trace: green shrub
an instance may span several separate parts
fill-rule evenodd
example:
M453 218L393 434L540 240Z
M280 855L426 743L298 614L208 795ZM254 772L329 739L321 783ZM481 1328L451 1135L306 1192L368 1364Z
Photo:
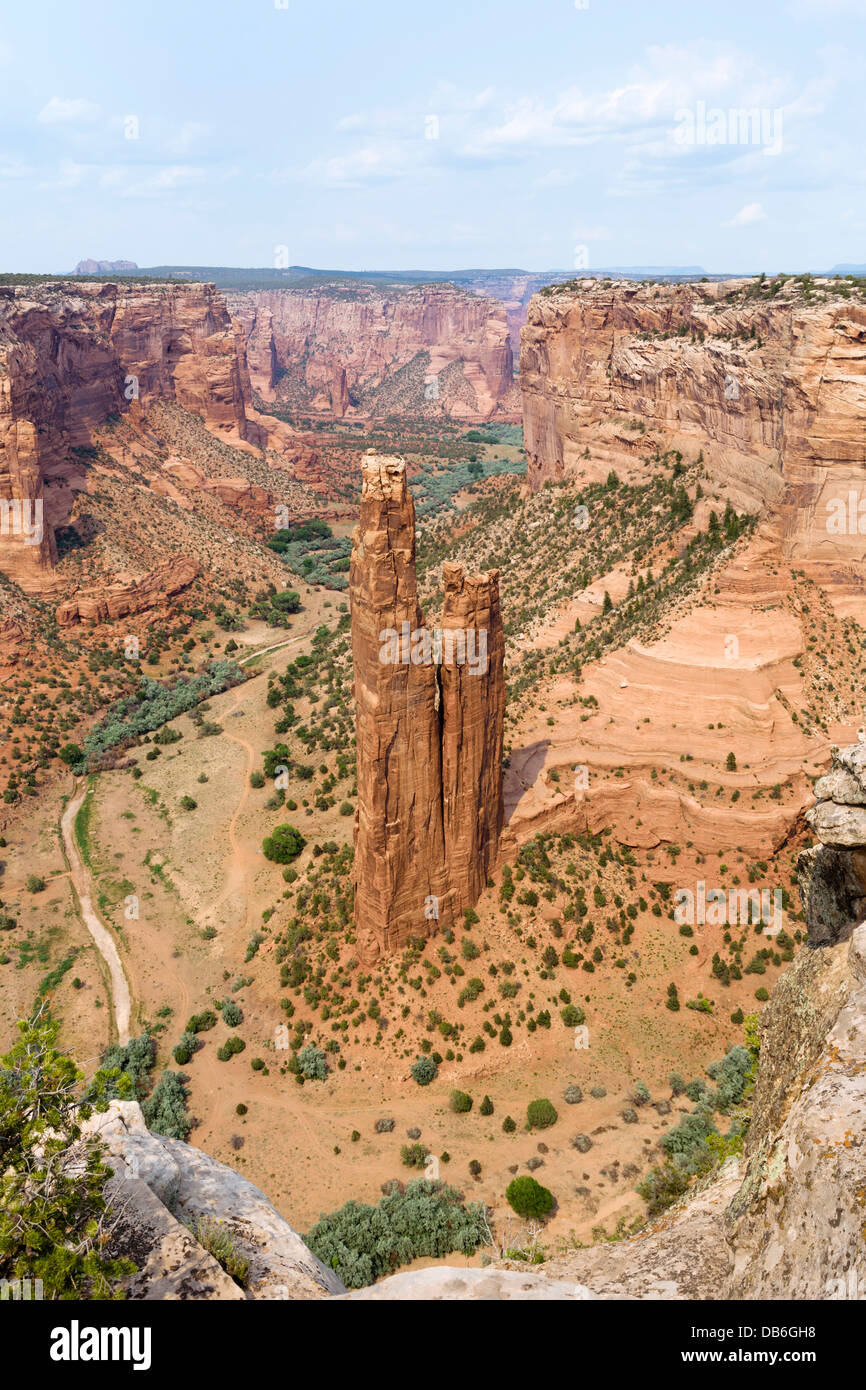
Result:
M196 1034L200 1032L207 1031L215 1026L217 1021L216 1015L212 1010L208 1009L198 1014L192 1015L186 1025L185 1032Z
M505 1133L514 1133L517 1127L516 1123L512 1117L506 1116L503 1121L502 1128Z
M262 847L265 856L269 861L285 864L290 863L300 855L306 842L299 830L287 824L276 827L270 836L265 838Z
M458 1089L451 1090L449 1101L450 1107L453 1112L458 1114L467 1113L472 1109L473 1101L470 1095Z
M115 1044L109 1047L103 1055L99 1067L85 1093L86 1100L102 1110L110 1099L143 1099L151 1083L151 1073L156 1057L156 1044L150 1035L145 1033L123 1045Z
M189 1223L189 1228L197 1241L207 1252L213 1256L227 1274L241 1287L246 1287L249 1273L249 1261L239 1249L236 1238L230 1227L219 1219L205 1216L196 1216Z
M435 1063L429 1058L425 1056L420 1056L410 1069L410 1074L417 1084L425 1086L431 1083L438 1074L438 1069Z
M142 1114L148 1128L153 1132L171 1138L185 1140L193 1123L187 1113L188 1090L185 1084L186 1078L183 1073L174 1073L165 1069L151 1096L142 1103Z
M494 1113L494 1106L488 1095L485 1095L480 1105L479 1110L482 1115L487 1116Z
M233 1000L228 999L223 1002L221 1010L222 1018L225 1024L230 1027L238 1027L243 1020L243 1013L239 1005Z
M483 1205L475 1203L464 1206L459 1191L443 1183L419 1179L408 1184L404 1193L395 1188L375 1206L351 1201L318 1222L302 1237L306 1245L326 1266L334 1270L347 1288L360 1288L418 1258L440 1258L455 1251L470 1256L490 1237Z
M325 1054L322 1050L309 1043L297 1053L297 1060L301 1074L308 1080L316 1080L325 1081L328 1070Z
M542 1219L550 1214L554 1206L553 1194L530 1176L522 1175L513 1179L506 1189L505 1196L508 1203L519 1217Z
M402 1145L401 1150L401 1161L404 1166L424 1169L428 1156L428 1149L426 1145L418 1141L410 1145Z
M541 1129L549 1127L557 1121L558 1114L551 1102L546 1099L536 1099L527 1106L527 1120L530 1128L536 1128Z

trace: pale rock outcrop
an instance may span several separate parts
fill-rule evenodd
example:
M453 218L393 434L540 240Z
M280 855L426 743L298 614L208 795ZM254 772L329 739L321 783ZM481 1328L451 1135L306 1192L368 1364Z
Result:
M857 744L834 750L831 771L816 782L814 789L817 804L806 812L806 820L820 842L817 846L801 852L797 868L810 939L813 945L833 943L846 937L854 925L866 918L866 744Z
M106 1162L114 1174L108 1192L121 1219L115 1245L140 1266L129 1285L127 1296L133 1299L197 1298L313 1300L345 1292L342 1282L310 1252L301 1239L259 1190L240 1175L191 1145L149 1132L137 1102L113 1100L105 1112L95 1114L82 1126L85 1134L97 1133L106 1147ZM191 1230L201 1218L226 1224L238 1250L250 1262L246 1289L240 1288L202 1247Z
M366 1288L339 1296L337 1301L405 1301L587 1301L598 1297L587 1288L573 1282L552 1279L547 1274L527 1273L490 1267L481 1269L445 1267L431 1267L394 1275Z

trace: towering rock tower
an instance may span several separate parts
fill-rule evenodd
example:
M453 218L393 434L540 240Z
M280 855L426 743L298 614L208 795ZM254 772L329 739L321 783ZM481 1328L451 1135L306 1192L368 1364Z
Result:
M459 564L444 565L445 600L441 630L427 629L417 598L415 559L415 514L402 459L368 453L363 459L361 519L354 535L350 575L358 784L355 830L355 917L359 958L366 964L416 938L450 925L458 913L475 902L485 882L503 824L502 769L504 705L503 639L496 570L482 576L465 576Z

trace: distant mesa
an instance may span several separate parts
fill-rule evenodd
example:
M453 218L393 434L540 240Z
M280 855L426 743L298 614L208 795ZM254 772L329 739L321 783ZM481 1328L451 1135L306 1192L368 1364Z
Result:
M137 263L127 260L118 260L114 261L106 260L83 259L78 262L73 272L76 275L95 275L125 273L139 270Z

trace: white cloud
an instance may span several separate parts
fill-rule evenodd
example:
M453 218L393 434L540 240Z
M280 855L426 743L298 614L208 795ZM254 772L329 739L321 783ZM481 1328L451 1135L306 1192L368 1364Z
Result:
M0 154L0 179L18 179L26 177L30 172L30 169L19 161L7 155Z
M408 150L396 145L387 145L380 148L367 146L346 154L313 161L300 174L304 180L332 189L360 188L372 184L390 182L403 177L419 164L419 155L412 156ZM419 146L433 143L420 141Z
M608 227L601 225L593 225L579 224L574 230L573 235L576 240L581 243L588 243L598 241L610 240L610 233Z
M743 206L735 216L729 220L725 221L722 225L728 227L746 227L767 220L767 214L759 202L753 202Z
M209 127L205 124L195 121L186 121L176 133L168 137L165 142L165 147L170 153L178 155L186 154L194 145L198 144L209 131Z
M98 117L100 109L97 104L84 98L65 99L54 96L50 99L37 115L37 119L41 124L50 125L76 124L95 121Z

